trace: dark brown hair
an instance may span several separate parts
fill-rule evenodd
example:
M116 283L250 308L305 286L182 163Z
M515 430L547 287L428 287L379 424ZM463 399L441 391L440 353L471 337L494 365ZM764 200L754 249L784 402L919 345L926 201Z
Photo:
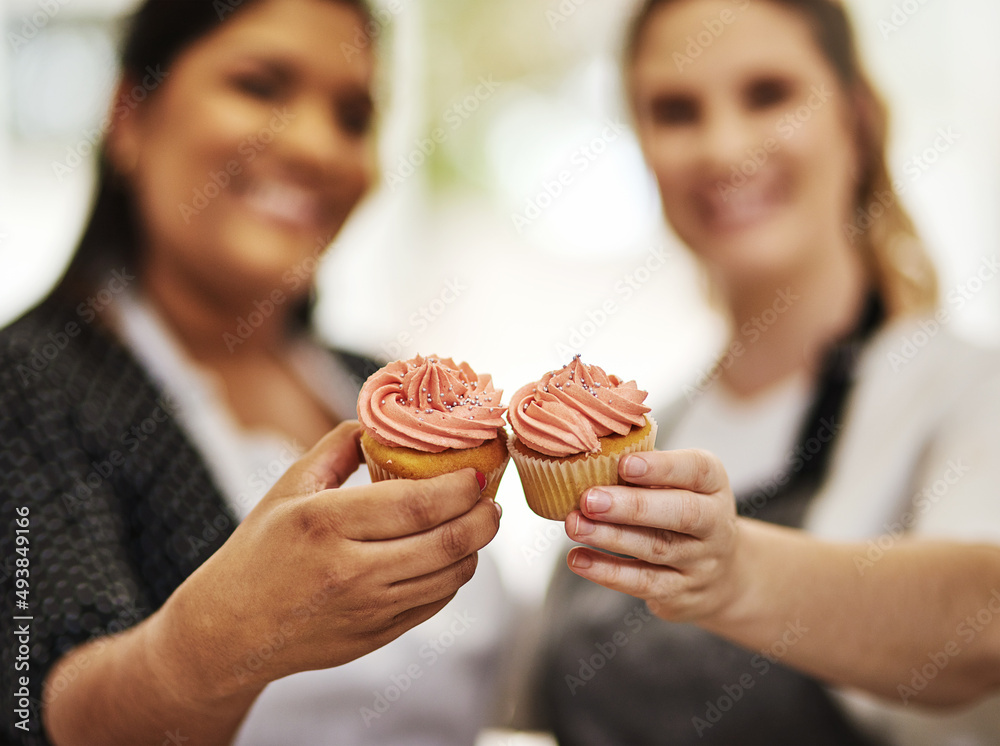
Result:
M124 267L132 271L139 267L143 245L140 219L130 189L115 172L103 145L99 155L97 187L90 215L65 274L54 292L69 301L76 302L91 292L109 270ZM120 54L121 74L125 80L141 81L153 72L159 75L166 71L189 46L216 29L234 15L259 0L147 0L129 19ZM355 8L368 22L373 18L365 0L330 0ZM296 320L305 322L310 313L307 305L296 314Z

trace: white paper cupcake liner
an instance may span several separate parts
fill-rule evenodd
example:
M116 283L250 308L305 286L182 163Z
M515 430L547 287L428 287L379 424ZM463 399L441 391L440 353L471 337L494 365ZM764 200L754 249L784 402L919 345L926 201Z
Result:
M578 508L581 493L588 487L619 484L618 465L621 458L629 453L654 450L658 425L654 419L646 415L651 425L650 431L645 438L615 454L594 456L572 461L545 460L523 454L514 445L516 437L511 433L508 438L508 449L518 471L529 507L539 516L554 520L563 521L569 513Z

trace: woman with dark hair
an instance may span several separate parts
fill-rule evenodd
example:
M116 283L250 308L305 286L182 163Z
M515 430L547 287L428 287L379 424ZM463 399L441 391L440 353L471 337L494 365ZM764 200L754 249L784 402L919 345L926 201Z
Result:
M358 466L357 384L368 372L363 359L326 350L304 326L316 256L330 242L369 187L373 149L371 18L361 0L149 0L136 13L125 45L123 74L116 97L115 116L104 147L96 204L70 268L55 293L0 334L0 496L7 525L0 542L7 565L4 580L5 611L3 653L4 741L25 744L283 743L468 744L475 738L489 708L492 664L505 612L495 573L476 573L478 551L496 535L500 511L480 494L479 476L470 469L431 480L343 486ZM140 103L127 95L151 69L163 81ZM404 635L438 613L458 592L461 606Z
M623 458L620 486L587 490L565 528L576 543L551 589L536 694L542 722L566 744L685 744L992 744L1000 740L1000 706L982 698L1000 688L1000 624L987 624L1000 610L1000 394L995 357L953 338L946 330L947 312L936 311L935 275L892 186L886 165L886 113L860 67L845 9L834 0L646 0L635 21L625 67L627 89L645 156L658 181L665 216L698 258L732 322L732 338L719 367L693 388L684 407L658 416L668 450ZM977 710L930 714L919 706L963 707L981 701Z

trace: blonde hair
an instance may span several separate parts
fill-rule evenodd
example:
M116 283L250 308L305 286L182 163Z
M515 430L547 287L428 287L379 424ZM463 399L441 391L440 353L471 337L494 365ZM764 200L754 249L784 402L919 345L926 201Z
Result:
M888 109L861 65L857 46L849 18L843 6L835 0L768 0L798 13L809 23L818 47L835 72L844 90L855 103L858 145L863 165L858 181L850 222L844 225L845 233L853 245L857 247L890 315L894 316L931 309L938 303L938 284L936 271L910 217L893 188L886 155L889 126ZM632 21L625 49L625 68L627 73L636 61L649 21L657 11L679 0L646 0ZM630 88L629 97L634 104L635 98Z

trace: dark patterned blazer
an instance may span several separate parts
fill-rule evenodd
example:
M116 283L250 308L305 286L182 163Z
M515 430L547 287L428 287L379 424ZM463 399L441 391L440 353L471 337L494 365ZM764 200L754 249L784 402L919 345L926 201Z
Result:
M0 675L2 697L0 742L37 746L48 744L41 725L42 685L49 670L62 654L91 638L128 629L159 608L177 586L228 539L237 524L203 460L174 418L174 404L153 382L130 352L115 337L52 297L0 332L0 548L2 588ZM374 368L371 361L344 353L337 353L359 385Z

